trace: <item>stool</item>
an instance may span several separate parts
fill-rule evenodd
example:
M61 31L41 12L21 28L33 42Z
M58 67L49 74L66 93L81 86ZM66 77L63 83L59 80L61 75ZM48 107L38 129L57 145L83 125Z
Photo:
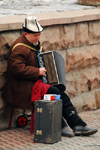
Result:
M34 132L34 109L32 109L31 114L31 119L30 130L30 134ZM14 112L14 106L12 106L11 111L9 123L8 128L9 130L11 127L12 119Z

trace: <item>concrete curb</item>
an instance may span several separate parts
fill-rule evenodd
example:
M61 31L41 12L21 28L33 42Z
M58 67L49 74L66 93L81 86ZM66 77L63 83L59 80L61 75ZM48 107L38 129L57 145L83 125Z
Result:
M96 20L100 20L100 9L89 9L87 10L81 10L73 11L59 12L55 12L40 14L35 15L42 26L56 25L59 24L68 24L86 21L88 20L89 21ZM16 16L4 17L0 18L0 31L11 30L22 29L22 26L24 19L27 15L22 15L24 16Z

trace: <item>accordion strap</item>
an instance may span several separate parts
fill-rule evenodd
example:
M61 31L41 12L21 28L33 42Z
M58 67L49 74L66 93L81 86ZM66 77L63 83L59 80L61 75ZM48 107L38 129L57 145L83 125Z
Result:
M23 43L18 43L15 45L14 46L12 49L12 53L13 51L14 50L16 46L22 45L31 49L32 50L37 51L37 50L30 46ZM41 46L39 51L43 50L42 49L42 46Z

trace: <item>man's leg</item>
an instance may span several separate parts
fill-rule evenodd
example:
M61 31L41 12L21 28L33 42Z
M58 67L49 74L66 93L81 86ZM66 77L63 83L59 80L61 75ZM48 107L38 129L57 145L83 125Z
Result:
M97 132L98 130L96 129L87 127L87 125L80 117L77 113L76 108L74 107L66 93L61 93L61 97L63 105L63 116L67 121L68 125L72 128L75 135L91 135Z
M69 130L68 131L68 126L64 118L62 116L62 132L61 130L62 136L73 137L74 135L74 133Z
M62 131L61 132L63 136L72 137L74 136L73 132L70 131L69 132L68 127L64 119L63 118L62 116ZM47 94L56 94L61 95L61 94L58 88L57 88L53 86L52 86L48 89Z

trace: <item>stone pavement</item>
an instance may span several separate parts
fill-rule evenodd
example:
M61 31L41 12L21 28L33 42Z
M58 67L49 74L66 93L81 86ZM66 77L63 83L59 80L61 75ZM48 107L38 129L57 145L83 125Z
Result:
M98 110L91 111L87 111L79 113L80 116L86 121L88 125L92 127L96 127L98 130L99 131L95 134L88 137L84 136L85 137L80 136L76 136L72 138L64 137L62 137L61 141L58 142L53 144L33 143L33 134L30 135L30 131L29 126L27 126L24 128L13 128L9 130L6 130L0 131L0 150L53 150L51 149L56 150L100 150L100 109L96 109Z
M92 6L86 6L78 4L77 0L0 0L0 17L10 16L23 15L32 15L45 13L52 12L62 12L74 10L81 10L97 8L98 7Z

